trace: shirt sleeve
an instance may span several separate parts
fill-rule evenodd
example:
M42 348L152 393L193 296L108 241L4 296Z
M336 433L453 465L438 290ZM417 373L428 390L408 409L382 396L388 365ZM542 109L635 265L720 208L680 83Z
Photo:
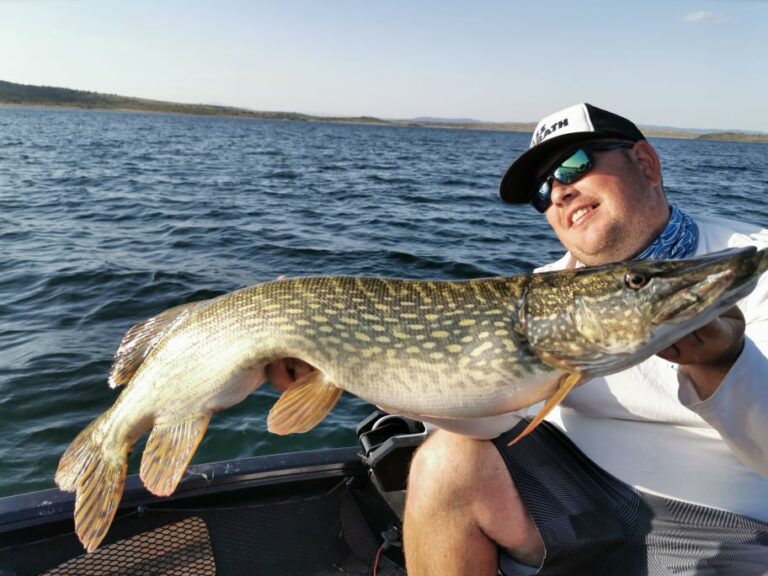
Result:
M700 399L688 376L682 371L678 373L680 401L718 431L731 450L742 462L764 477L768 477L768 275L764 275L757 287L749 297L739 304L746 320L745 344L741 354L714 394L704 401Z

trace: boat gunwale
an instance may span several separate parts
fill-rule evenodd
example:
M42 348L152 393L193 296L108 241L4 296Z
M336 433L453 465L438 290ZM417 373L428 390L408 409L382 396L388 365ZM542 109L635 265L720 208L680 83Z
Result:
M147 506L171 504L201 496L207 496L248 489L348 477L367 477L369 469L361 459L359 447L321 449L266 455L201 464L191 465L173 495L166 497L158 497L147 491L137 474L128 476L123 496L118 511L118 515L128 509ZM74 511L75 494L52 488L39 491L18 494L0 498L0 535L37 526L71 519Z

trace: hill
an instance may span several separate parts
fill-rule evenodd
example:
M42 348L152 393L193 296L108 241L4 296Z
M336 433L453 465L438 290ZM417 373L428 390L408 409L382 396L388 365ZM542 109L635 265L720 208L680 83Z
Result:
M369 117L353 118L327 118L292 112L270 111L255 111L235 107L201 104L190 104L129 97L57 87L39 86L18 84L0 80L0 105L61 107L91 109L170 113L198 115L226 116L252 118L256 119L322 121L336 122L349 121L388 123L385 121Z
M707 133L697 136L697 139L704 140L727 141L752 142L764 143L768 141L768 135L762 134L727 131L715 132Z
M423 117L411 119L388 120L367 116L355 117L319 116L292 112L270 111L257 111L235 107L201 104L188 104L130 97L57 87L25 85L0 80L0 105L57 107L145 112L235 117L276 120L341 123L376 124L409 127L426 127L477 130L511 131L531 133L535 127L535 123L504 123L482 122L471 119L453 119L430 117ZM650 137L691 138L753 142L768 142L768 135L737 132L717 132L700 134L695 131L670 128L641 127L644 133Z

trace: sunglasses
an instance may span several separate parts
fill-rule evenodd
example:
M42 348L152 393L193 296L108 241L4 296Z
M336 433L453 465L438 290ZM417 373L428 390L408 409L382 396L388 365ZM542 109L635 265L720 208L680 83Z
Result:
M556 180L563 184L572 184L589 172L594 167L594 159L591 152L612 150L622 148L632 148L635 143L627 142L615 143L602 143L583 145L575 151L569 152L567 156L558 161L547 171L545 176L535 188L531 196L530 201L534 208L541 213L545 213L551 204L552 181Z

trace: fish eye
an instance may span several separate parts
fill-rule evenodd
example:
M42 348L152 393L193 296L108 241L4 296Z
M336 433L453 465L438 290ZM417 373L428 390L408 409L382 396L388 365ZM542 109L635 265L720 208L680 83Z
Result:
M631 271L626 274L625 278L625 282L628 287L635 290L641 289L643 287L650 281L650 277L642 273L634 271Z

